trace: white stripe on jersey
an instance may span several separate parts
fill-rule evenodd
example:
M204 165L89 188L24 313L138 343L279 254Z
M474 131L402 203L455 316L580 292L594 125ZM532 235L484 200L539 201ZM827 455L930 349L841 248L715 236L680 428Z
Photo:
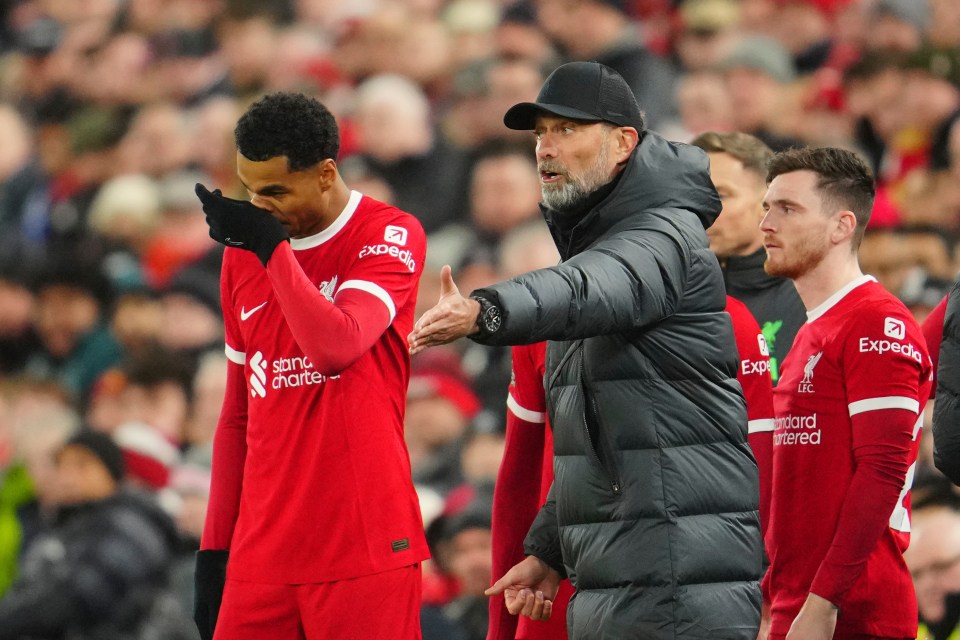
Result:
M507 405L511 412L516 416L522 420L533 423L545 423L546 419L546 414L543 412L538 412L522 407L515 399L512 394L508 394Z
M775 430L775 420L771 418L769 419L757 419L748 421L748 433L771 432Z
M888 396L884 397L872 398L849 403L848 407L850 417L867 411L889 409L905 409L913 412L918 413L920 409L918 401L911 398L899 396Z
M240 365L244 365L246 360L246 353L238 351L234 349L227 344L225 344L225 353L228 360Z
M396 315L396 307L388 292L378 285L369 281L357 280L351 280L345 282L339 287L338 292L348 289L355 289L367 292L373 295L382 301L387 307L389 314L391 324Z

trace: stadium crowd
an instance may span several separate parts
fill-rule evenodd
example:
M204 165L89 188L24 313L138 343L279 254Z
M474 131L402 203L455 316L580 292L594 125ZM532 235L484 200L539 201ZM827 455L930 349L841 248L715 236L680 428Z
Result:
M948 292L960 267L960 2L949 0L279 0L0 0L0 595L0 639L21 624L56 639L81 619L85 638L192 638L193 554L199 544L209 487L212 441L224 393L226 367L219 281L222 247L210 239L194 184L218 185L230 198L248 197L237 177L233 126L251 102L267 92L294 91L318 97L336 117L342 133L339 169L349 187L414 214L427 232L427 255L415 316L437 303L442 265L450 264L463 292L556 262L557 254L538 207L541 195L531 133L506 129L501 118L512 104L533 100L548 74L566 60L596 60L615 68L630 84L653 129L671 141L688 142L707 131L751 133L776 151L802 145L854 149L866 159L878 180L878 195L860 254L863 272L872 275L922 322ZM487 589L490 585L493 486L503 452L511 351L462 341L413 356L404 434L433 558L425 569L422 617L424 639L473 640L487 638ZM913 487L914 541L907 555L917 590L924 638L960 638L960 495L934 467L928 418ZM32 592L8 591L15 581L35 581Z

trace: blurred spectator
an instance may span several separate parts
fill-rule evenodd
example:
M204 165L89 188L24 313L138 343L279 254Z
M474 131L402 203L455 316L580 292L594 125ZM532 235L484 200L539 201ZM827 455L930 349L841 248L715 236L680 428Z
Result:
M708 131L732 131L734 127L733 120L733 103L724 77L716 72L706 71L686 74L679 79L677 86L677 101L680 119L664 128L664 134L677 141L688 141L697 136Z
M56 468L60 505L54 526L34 542L24 556L21 575L0 603L0 638L48 637L109 638L143 637L145 625L161 622L150 618L155 596L162 590L176 536L172 523L155 505L141 496L121 489L124 467L121 451L108 436L87 431L74 436L57 452Z
M190 414L185 427L183 443L186 447L186 458L193 461L204 460L210 457L212 450L212 443L226 386L227 359L221 349L206 352L200 357L192 385L192 394L193 398Z
M411 80L396 75L375 76L358 86L355 116L360 151L371 171L385 180L395 196L394 205L415 215L420 221L428 234L446 223L464 219L466 212L466 194L467 158L441 138L434 130L431 121L431 110L426 94Z
M878 0L873 6L871 18L869 44L873 48L897 52L910 52L919 49L930 22L930 10L928 0Z
M491 530L492 498L489 485L476 485L476 493L472 500L458 512L448 517L443 524L441 550L443 565L458 584L459 590L457 597L443 608L443 615L465 632L465 640L483 640L487 637L488 618L487 597L483 594L492 582L492 545Z
M774 39L756 36L748 36L740 41L733 50L721 63L731 99L734 129L757 137L775 151L803 145L799 141L782 132L782 123L793 109L797 108L795 97L791 95L790 86L795 81L796 73L793 61L784 47Z
M414 481L419 486L426 486L443 495L463 481L459 455L471 420L480 409L480 403L453 351L440 351L427 357L413 360L407 399L404 434L411 461Z
M680 5L681 28L675 43L675 50L681 67L688 72L701 72L716 68L731 51L737 39L740 16L740 8L736 0L687 0Z
M940 230L935 227L906 228L867 230L861 246L860 259L864 273L872 275L889 291L895 293L902 291L913 269L920 267L928 274L940 278L952 280L955 268L950 239Z
M159 296L162 319L157 341L164 347L195 360L204 351L222 343L223 339L222 317L219 282L219 265L211 265L212 261L223 253L218 249L210 254L209 259L195 263L181 270Z
M569 59L595 61L613 68L627 81L644 110L649 127L656 130L667 122L676 110L672 99L677 72L670 63L644 47L643 38L629 12L630 2L623 0L582 0L576 3L565 0L536 0L537 14L541 25L549 35L557 41Z
M119 345L105 324L104 309L110 294L108 282L94 267L86 267L82 263L66 262L50 267L42 278L37 299L35 327L43 348L34 353L24 369L32 375L56 381L81 400L85 400L100 374L119 361L121 354Z
M960 513L955 505L934 503L914 510L912 516L910 545L904 556L913 578L922 625L917 638L925 640L948 640L960 627Z
M30 274L28 265L12 265L8 267L0 267L0 376L7 375L21 371L30 357L39 347L40 343L33 324L36 302L33 279Z
M144 253L143 264L147 283L158 290L169 284L172 277L181 269L218 249L210 237L201 207L193 192L194 185L207 179L203 174L188 170L183 170L166 175L159 183L162 200L162 209L159 225Z
M526 59L541 65L549 65L551 61L556 59L557 52L547 34L539 27L533 0L517 0L504 7L499 24L495 30L494 36L498 55L512 59Z

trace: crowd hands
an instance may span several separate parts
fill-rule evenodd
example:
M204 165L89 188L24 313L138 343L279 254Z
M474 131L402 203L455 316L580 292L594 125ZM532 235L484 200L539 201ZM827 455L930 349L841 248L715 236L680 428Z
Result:
M241 0L18 0L0 5L0 498L0 638L114 633L113 637L191 637L192 553L198 546L209 484L210 449L226 378L218 279L221 250L210 238L193 184L216 185L233 198L247 197L235 174L234 122L253 98L270 91L302 91L321 98L339 119L343 135L340 169L350 187L416 214L428 234L428 256L418 301L418 319L455 282L463 293L558 260L539 210L540 190L530 134L505 129L500 118L511 104L534 99L547 73L564 60L603 60L630 82L655 131L681 142L708 130L751 132L777 150L797 145L838 146L859 150L872 164L881 190L861 252L863 268L904 301L921 322L956 278L960 214L960 7L954 0L641 0L630 2L547 0L410 0L246 2ZM510 351L462 341L414 355L404 428L433 556L424 573L424 638L485 639L490 567L491 491L504 445L504 400L510 374ZM934 468L927 421L914 489L915 523L909 555L923 620L941 634L960 618L960 497ZM51 560L51 546L83 545L85 535L105 538L131 553L127 576L111 576L106 555ZM555 583L544 565L530 568L546 586L537 593L498 582L512 612L547 618ZM91 563L95 584L69 584L74 562ZM116 510L130 514L143 529L134 537L120 525ZM36 596L41 583L57 587Z

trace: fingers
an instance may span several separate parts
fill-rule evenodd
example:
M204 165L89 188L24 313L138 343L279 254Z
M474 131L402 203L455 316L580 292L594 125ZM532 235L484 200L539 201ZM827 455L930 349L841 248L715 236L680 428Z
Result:
M452 275L452 268L448 265L444 265L441 270L441 281L440 298L441 300L448 295L459 294L459 290L454 281Z
M207 188L201 183L195 183L195 192L199 199L204 203L208 199L211 194Z
M545 598L544 594L541 590L535 592L528 588L524 588L517 592L513 598L508 591L505 597L505 603L509 612L515 615L521 615L532 619L541 621L549 619L552 613L552 601Z

